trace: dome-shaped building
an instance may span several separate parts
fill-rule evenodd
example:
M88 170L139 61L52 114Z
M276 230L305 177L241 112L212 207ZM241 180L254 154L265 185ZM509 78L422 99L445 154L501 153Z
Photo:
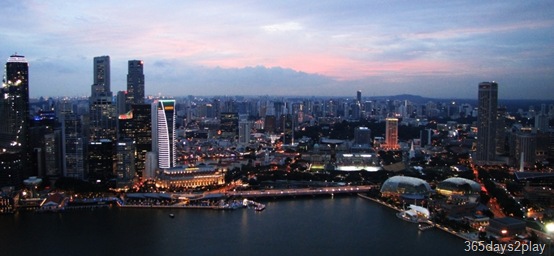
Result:
M382 184L380 192L382 196L387 197L401 197L405 199L422 199L426 197L433 191L429 184L425 181L421 179L407 176L395 176L388 179Z
M445 196L458 195L472 195L479 194L481 190L480 184L472 180L464 178L457 177L453 177L444 180L437 185L436 192L440 194Z

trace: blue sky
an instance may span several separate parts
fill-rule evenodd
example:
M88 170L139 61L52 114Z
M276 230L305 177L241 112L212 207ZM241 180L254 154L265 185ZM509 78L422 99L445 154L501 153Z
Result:
M432 97L461 98L476 98L478 82L493 80L499 82L499 98L554 99L554 1L262 1L8 1L0 2L4 14L0 18L0 54L6 58L15 52L26 56L30 64L30 96L89 96L92 79L92 59L96 56L107 55L111 56L112 90L126 90L127 61L133 59L145 60L146 94L177 95L291 95L351 96L359 89L366 96L381 96L407 93Z

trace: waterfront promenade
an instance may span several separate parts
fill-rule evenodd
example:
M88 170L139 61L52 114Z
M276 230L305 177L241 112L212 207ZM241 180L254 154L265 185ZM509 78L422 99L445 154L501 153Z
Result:
M479 236L475 233L460 233L448 228L448 227L438 224L435 223L431 221L428 221L428 223L441 230L456 236L463 239L467 241L477 241ZM374 198L358 193L359 198L360 197L377 203L399 212L403 210L395 206Z

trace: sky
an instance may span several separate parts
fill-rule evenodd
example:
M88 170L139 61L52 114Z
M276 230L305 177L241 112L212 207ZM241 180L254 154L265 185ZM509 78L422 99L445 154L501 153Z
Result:
M114 92L126 89L127 60L144 60L146 95L181 96L245 95L320 96L355 96L357 89L366 97L410 94L439 98L476 99L478 83L484 81L498 81L500 99L554 99L554 1L383 1L361 0L331 1L252 1L246 0L224 1L60 1L2 0L0 6L0 56L6 59L15 52L26 57L30 66L30 97L73 96L90 96L94 56L109 55L111 60L111 87Z

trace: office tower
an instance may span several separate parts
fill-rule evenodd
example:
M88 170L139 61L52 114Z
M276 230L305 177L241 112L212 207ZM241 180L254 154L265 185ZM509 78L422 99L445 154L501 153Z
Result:
M176 158L175 143L176 139L175 126L175 100L157 100L152 105L152 143L153 151L157 154L158 160L158 168L171 168L176 166Z
M252 121L242 120L239 122L239 143L242 144L247 144L249 143L252 127Z
M516 137L515 144L515 152L516 164L522 163L526 166L534 166L536 158L537 138L536 134L528 132L520 132L515 135Z
M543 133L547 132L549 128L549 119L547 115L543 113L545 111L540 111L542 112L535 116L535 123L534 125L536 130Z
M144 64L142 60L129 60L128 63L127 86L127 105L129 106L132 104L143 104L145 96L145 79L143 69Z
M100 56L98 57L94 57L93 61L94 65L93 70L93 90L91 94L94 95L98 94L107 93L111 94L111 88L110 65L110 56Z
M2 122L0 122L0 128L2 144L2 148L12 152L22 152L27 150L29 122L28 120L29 110L29 82L28 63L24 56L18 55L12 55L7 61L5 65L5 75L2 87L1 108L1 114Z
M371 130L367 127L356 127L354 131L354 144L359 145L367 145L367 146L371 145Z
M398 141L398 119L396 118L386 118L386 139L385 137L386 144L386 148L390 150L395 150L399 148Z
M44 152L45 156L44 155L45 161L45 171L46 176L51 177L60 177L62 174L62 156L61 158L62 150L62 131L59 129L57 129L52 132L44 135L45 148Z
M114 177L114 141L107 139L101 139L97 141L93 141L89 142L88 149L88 178L90 181L101 182L106 182Z
M142 174L142 178L146 180L153 179L155 178L155 172L158 167L157 162L157 154L154 152L147 152L145 160L145 168Z
M498 84L495 82L483 82L479 84L478 95L478 133L477 144L476 161L480 164L487 164L495 161L496 155L497 116L498 102Z
M90 141L97 141L101 139L105 139L116 140L116 126L117 122L116 115L116 106L113 104L112 93L110 89L110 61L109 56L94 57L94 64L93 68L94 78L94 83L91 87L91 96L89 100L89 108L90 122L89 126L90 132Z
M420 131L420 135L421 147L430 146L432 145L432 130L430 129L425 129Z
M9 57L5 65L5 75L1 89L0 106L0 117L2 121L0 124L0 154L3 154L0 163L0 186L7 185L14 186L22 184L22 180L31 175L30 169L29 130L29 123L28 119L29 111L29 65L24 56L14 54Z
M506 119L507 111L506 107L499 107L497 110L497 121L496 142L496 152L499 154L503 154L507 153L507 138L508 132L507 134L508 129L506 123Z
M239 117L238 113L234 112L222 112L220 118L220 128L221 134L223 137L234 138L234 137L238 136L238 131Z
M140 177L145 168L146 154L152 150L152 108L150 104L133 104L130 111L126 114L120 115L118 120L119 124L119 141L127 138L132 139L135 145L135 158L134 162L135 166L135 170Z
M62 164L63 176L84 180L85 176L85 142L82 119L74 113L67 113L62 115L62 153L63 159Z
M135 165L135 151L136 153L135 145L132 139L128 138L118 140L116 148L116 178L118 187L122 187L119 185L127 185L134 179L136 174Z
M130 105L128 105L126 101L127 99L127 91L118 91L116 97L116 105L115 103L116 109L116 115L120 115L126 113L130 110Z
M361 90L358 90L357 93L357 97L356 99L358 103L361 103L362 101L362 94Z

